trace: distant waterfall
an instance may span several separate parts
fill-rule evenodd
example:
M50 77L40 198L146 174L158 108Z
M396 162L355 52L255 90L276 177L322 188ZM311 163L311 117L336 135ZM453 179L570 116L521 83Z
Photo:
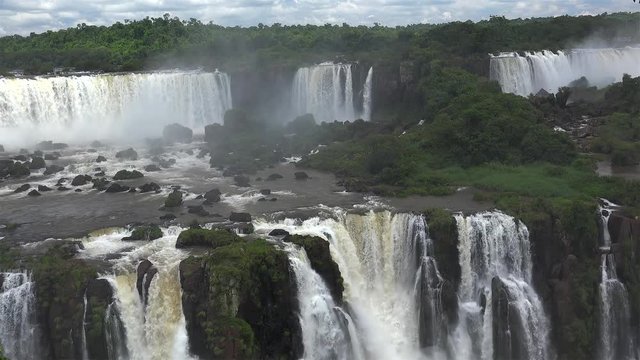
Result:
M361 88L354 77L353 64L342 64L324 63L315 66L300 68L296 73L293 84L293 107L296 116L311 113L318 122L351 121L361 118L366 121L370 121L372 101L372 80L373 68L369 69L367 76Z
M334 219L313 218L300 223L290 219L277 224L258 222L254 224L258 230L282 228L292 233L318 236L329 241L332 257L338 265L344 281L346 309L334 308L327 289L316 274L305 264L304 280L300 279L301 268L305 261L300 254L290 253L298 281L305 352L305 358L313 359L358 358L387 360L432 358L426 354L444 357L438 338L446 343L447 334L439 328L442 312L438 310L440 277L431 254L430 243L424 218L414 214L393 214L389 211L375 212L371 211L363 215L352 214L336 211ZM312 321L312 327L305 326L304 321ZM340 322L340 313L349 314ZM313 306L304 305L304 301L311 301ZM332 347L325 346L335 340ZM349 339L349 347L343 343ZM307 341L310 337L317 341ZM326 352L339 352L332 355Z
M601 261L600 306L600 342L599 347L600 351L599 358L603 360L622 360L637 359L634 348L633 339L630 323L631 314L628 293L625 286L617 279L615 259L611 252L611 239L608 227L608 221L611 213L611 209L599 208L602 228Z
M80 137L98 138L136 135L140 138L160 134L164 125L176 122L198 130L211 123L222 123L225 112L232 107L232 103L229 76L223 73L187 72L162 72L158 73L86 75L62 77L0 78L0 143L9 144L14 136L32 136L24 140L45 140L49 139L71 141Z
M31 360L40 359L41 352L38 346L39 335L36 320L36 308L35 287L30 275L25 272L9 273L0 273L1 288L0 297L0 342L4 350L4 354L10 359Z
M565 51L552 52L547 50L539 52L525 52L523 57L517 53L503 53L497 56L492 56L490 62L490 78L499 82L504 92L525 96L537 93L540 89L544 89L550 93L556 93L560 87L567 86L573 81L582 77L586 77L590 84L601 87L621 80L624 73L634 76L640 76L640 48L627 47L620 49L577 49Z
M460 329L456 330L455 349L458 359L476 359L480 353L483 360L502 359L550 359L548 338L550 329L540 300L531 286L531 270L532 266L528 231L525 225L511 217L499 212L487 212L465 217L457 214L456 219L458 225L461 280L458 294L461 302Z

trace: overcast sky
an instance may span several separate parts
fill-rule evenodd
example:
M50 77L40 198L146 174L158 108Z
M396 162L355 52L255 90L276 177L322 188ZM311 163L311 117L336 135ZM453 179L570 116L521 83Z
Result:
M537 0L521 1L499 0L0 0L0 35L19 34L71 27L79 23L106 25L126 19L139 19L147 16L156 17L166 13L185 19L193 17L205 22L212 21L218 24L248 26L260 23L304 24L345 23L353 25L378 23L391 26L418 23L437 23L455 20L481 20L493 15L503 15L509 18L543 16L594 14L623 11L640 11L640 5L630 0Z

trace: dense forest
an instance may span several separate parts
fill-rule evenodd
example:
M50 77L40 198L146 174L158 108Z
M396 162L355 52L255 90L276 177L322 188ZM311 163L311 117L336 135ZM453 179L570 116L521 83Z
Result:
M56 66L91 71L127 71L176 66L218 68L230 71L239 68L295 66L337 58L356 60L371 60L377 63L404 61L415 61L426 64L439 59L477 71L488 53L504 51L549 49L553 50L579 45L588 38L612 45L622 45L640 42L638 31L639 15L630 13L618 13L593 16L540 18L508 20L497 16L478 22L467 21L435 25L424 24L394 27L372 26L327 25L322 26L304 25L286 26L279 24L267 26L261 24L247 28L235 27L224 27L211 23L205 24L195 19L182 20L165 13L164 17L120 22L107 26L80 24L73 28L23 36L16 35L0 38L0 72L21 69L30 75L51 72Z

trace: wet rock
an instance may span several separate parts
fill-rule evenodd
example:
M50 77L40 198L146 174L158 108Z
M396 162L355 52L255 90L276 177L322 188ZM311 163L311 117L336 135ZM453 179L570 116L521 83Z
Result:
M33 152L32 157L43 157L43 152L41 150L37 150Z
M296 180L307 180L309 177L307 173L305 172L295 172L295 174L294 175Z
M57 180L56 186L58 186L68 182L70 180L67 178L61 178Z
M242 175L237 175L235 176L234 177L234 181L237 186L242 187L250 187L250 178L246 176Z
M41 196L41 193L34 189L35 190L31 190L28 194L28 196L34 197Z
M146 166L145 166L144 170L147 172L154 172L161 171L161 168L158 166L154 164Z
M175 218L177 217L173 214L170 213L160 216L160 220L169 221L177 219Z
M239 223L233 225L232 228L237 234L241 234L246 235L252 234L254 231L254 227L252 223Z
M132 187L129 187L131 188L127 191L130 193L135 193L137 192L136 188Z
M277 201L277 198L272 198L268 201L273 202Z
M113 179L116 180L127 180L140 178L144 176L142 173L136 170L131 171L125 170L120 170L114 175Z
M28 159L26 155L22 154L20 155L15 156L14 155L13 160L25 162Z
M142 186L139 187L140 193L155 192L159 192L161 188L159 185L153 182L142 185Z
M44 175L51 175L60 172L64 170L64 167L57 165L49 165L51 166L47 166L44 172Z
M128 149L117 152L115 156L119 159L122 160L136 160L138 159L138 155L136 151L132 148L128 148Z
M262 195L269 195L271 194L271 190L269 189L261 189L260 192Z
M38 185L38 191L43 192L53 191L52 190L52 189L44 185Z
M41 157L35 156L35 158L34 156L29 164L29 169L33 170L42 169L46 167L46 165L45 160Z
M225 229L214 229L210 230L199 228L191 228L181 232L176 242L176 248L183 248L199 246L200 247L205 247L216 248L228 245L234 242L240 241L239 237L230 231Z
M206 199L208 203L212 203L219 202L220 200L221 194L220 190L216 188L209 191L204 194L204 198Z
M188 206L188 213L193 214L195 214L199 216L205 217L210 215L209 212L204 209L202 205L198 205L196 206Z
M232 212L230 216L229 215L229 220L233 222L251 222L252 218L250 214L248 213L240 213Z
M266 202L267 200L267 199L263 197L263 198L258 199L258 202Z
M85 325L85 329L87 349L89 359L104 360L108 360L108 348L106 332L106 328L104 325L104 316L89 316L92 314L104 314L107 308L113 301L113 291L111 286L106 279L90 279L87 284L86 292L87 302Z
M26 191L30 189L31 187L31 185L29 184L23 184L15 190L14 189L14 193L21 193Z
M63 186L60 186L56 189L59 191L67 191L72 190L68 188Z
M157 268L148 260L143 260L138 266L137 271L137 275L136 288L140 297L142 303L146 307L148 300L149 288L154 277L158 272Z
M520 310L516 300L510 292L509 287L498 277L493 277L491 284L492 300L491 298L492 316L493 318L492 325L494 352L494 359L526 359L528 354L526 347L526 338L524 332L524 325L518 315Z
M170 193L165 201L165 208L173 208L178 207L182 205L182 201L183 193L178 190L174 190L171 194Z
M95 162L98 163L106 162L107 161L106 157L105 157L101 155L100 155L96 158Z
M274 229L268 234L271 236L285 236L289 235L289 232L283 229Z
M98 177L102 177L106 176L106 173L103 171L101 171L93 174L95 175L93 176Z
M116 193L125 192L129 190L129 188L128 186L124 186L117 183L113 183L109 185L109 187L104 191L107 193Z
M275 173L270 175L269 175L266 180L269 181L274 181L280 179L284 178L283 177L282 175Z
M71 185L74 186L83 186L92 181L92 177L88 175L78 175L72 180Z
M74 191L77 193L79 193L83 191L82 189L75 189Z
M122 241L139 241L143 240L148 241L155 240L162 237L163 233L159 227L155 225L149 225L145 226L139 226L134 229L131 236L122 238Z
M17 162L15 162L8 167L7 171L9 175L16 178L29 176L31 172L28 168L28 167L21 163Z
M168 143L172 143L176 142L181 143L191 143L193 135L193 131L186 127L176 123L169 125L165 126L163 130L163 139Z
M102 191L106 190L110 182L110 181L104 178L98 178L92 180L93 184L93 189L97 189L98 191Z

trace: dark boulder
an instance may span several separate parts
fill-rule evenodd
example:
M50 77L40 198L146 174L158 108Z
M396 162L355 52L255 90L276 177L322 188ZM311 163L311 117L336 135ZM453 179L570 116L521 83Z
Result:
M234 181L237 186L242 187L250 187L250 178L246 176L242 175L237 175L235 176L234 177Z
M153 182L142 185L142 186L139 187L140 193L155 192L159 192L161 188L159 185Z
M230 216L229 215L229 220L232 222L251 222L252 220L252 216L248 213L240 213L232 212Z
M46 167L46 165L45 160L41 157L35 156L35 158L34 156L29 164L29 169L33 170L42 169Z
M8 167L8 174L13 177L24 177L29 176L31 172L27 166L19 162L15 162Z
M56 189L59 191L67 191L72 190L68 188L63 186L60 186Z
M219 202L220 200L221 194L220 190L216 188L209 191L204 194L204 198L206 199L208 203L212 203Z
M128 148L128 149L117 152L115 156L119 159L122 160L136 160L138 159L138 155L136 151L132 148Z
M64 170L64 167L57 165L49 165L51 166L47 166L44 172L44 175L51 175L60 172Z
M23 184L15 190L14 189L14 193L21 193L26 191L30 189L31 187L31 185L29 184Z
M83 191L83 190L78 188L74 190L76 193L79 193Z
M38 191L43 192L53 191L52 190L52 189L44 185L38 185Z
M104 171L100 171L95 173L94 172L94 177L102 177L106 176L106 173Z
M129 190L130 189L128 186L124 186L117 183L113 183L109 185L109 187L104 191L107 193L114 193L125 192Z
M176 219L176 216L173 214L170 213L160 216L160 220L167 221L171 221Z
M168 143L172 143L176 142L181 143L191 143L193 136L193 131L186 127L176 123L169 125L165 126L163 130L163 139Z
M200 216L205 217L210 215L210 213L204 209L202 205L198 205L194 206L188 206L188 213L193 214Z
M43 152L41 150L37 150L33 152L32 157L43 157Z
M34 189L35 190L31 190L28 194L28 196L34 197L41 196L40 192L38 192L38 191Z
M168 195L167 199L165 201L165 205L164 203L165 208L173 208L178 207L182 205L182 199L183 195L180 191L176 189L172 193Z
M146 306L148 302L149 288L154 276L158 273L157 268L148 260L144 260L137 266L137 275L136 288L138 292L140 298L143 305Z
M275 173L270 175L269 175L266 180L269 181L274 181L280 179L284 178L283 177L282 175Z
M88 175L79 175L75 177L74 178L71 183L72 186L83 186L92 181L92 177Z
M105 157L101 155L100 155L96 158L95 162L98 163L106 162L107 161L106 157Z
M92 180L93 184L93 186L92 188L102 191L106 190L110 182L110 181L104 178L97 178Z
M260 192L262 195L269 195L271 194L271 190L269 189L261 189Z
M140 178L144 176L142 173L136 170L131 171L125 170L120 170L114 175L113 179L116 180L127 180Z
M154 172L161 171L161 168L158 166L154 164L146 166L145 165L144 170L147 172Z
M289 232L283 229L274 229L268 234L271 236L288 236L289 234Z
M139 241L144 240L148 241L155 240L163 236L162 230L158 226L154 225L149 225L145 226L139 226L135 228L130 236L122 238L122 241Z
M307 180L309 177L307 173L305 172L295 172L295 174L294 175L296 180Z
M16 156L15 157L14 155L13 160L18 161L26 162L28 158L27 157L26 155L22 154Z

